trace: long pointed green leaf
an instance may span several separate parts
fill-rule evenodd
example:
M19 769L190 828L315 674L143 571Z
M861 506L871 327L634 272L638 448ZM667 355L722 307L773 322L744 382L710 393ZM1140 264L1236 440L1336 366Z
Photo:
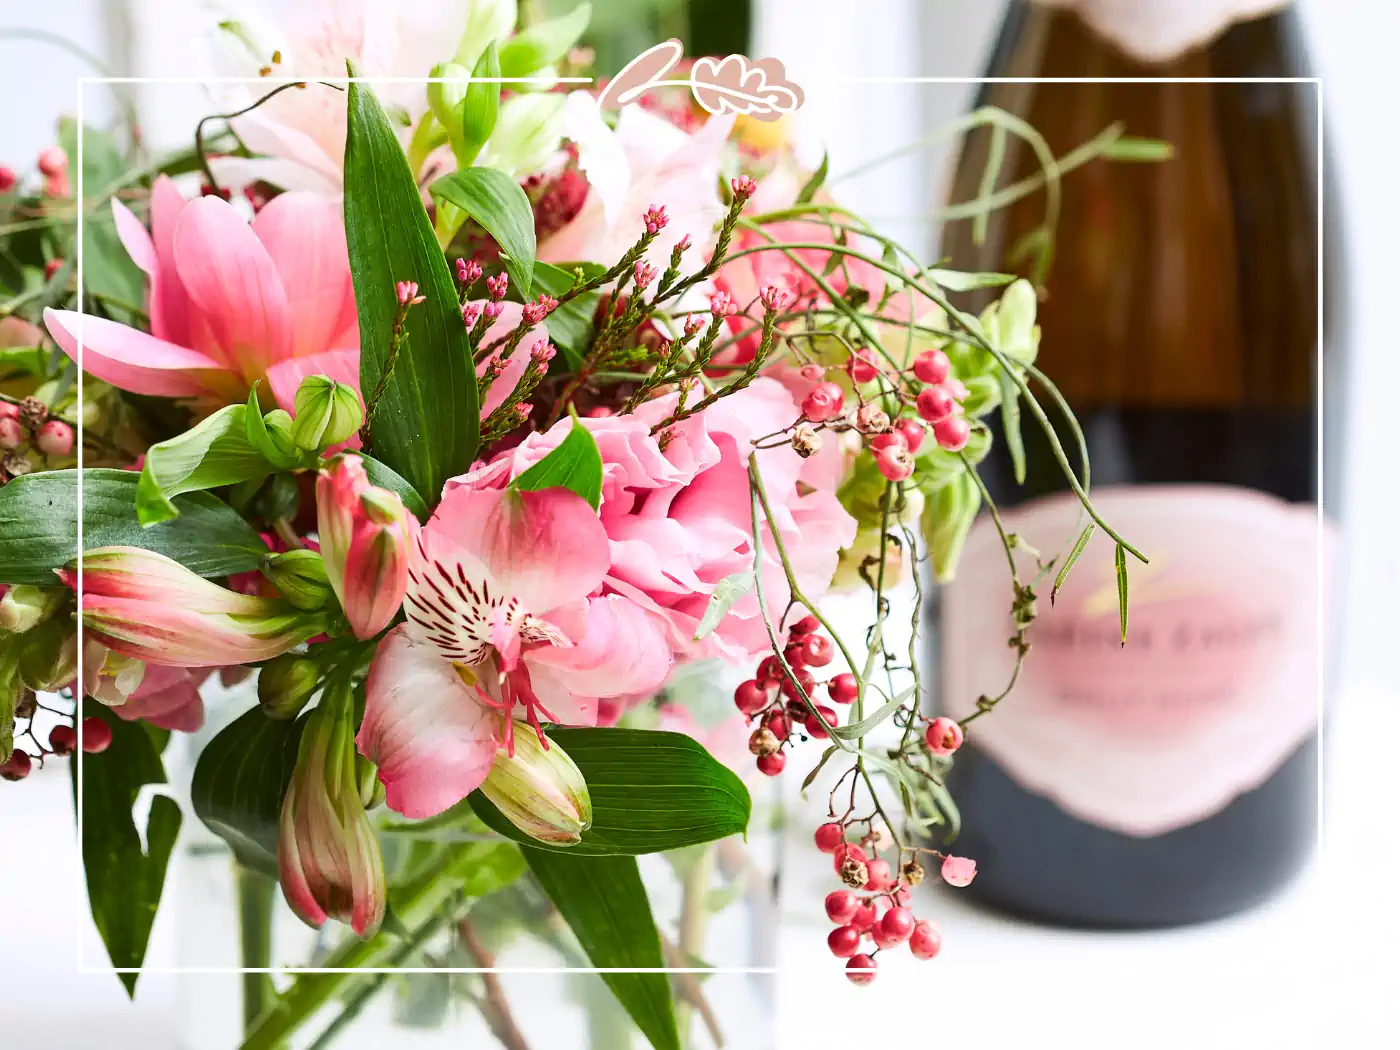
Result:
M361 337L361 391L368 402L389 369L395 317L398 310L395 282L415 281L426 301L408 309L404 335L370 422L372 454L408 481L433 506L446 480L469 469L479 441L479 404L476 378L456 297L456 288L405 157L384 110L368 84L348 84L348 124L345 159L345 224Z
M434 181L428 189L434 197L449 202L474 219L497 241L511 280L518 288L522 296L528 296L532 286L536 247L534 215L528 198L517 182L508 174L495 168L476 167L456 172Z
M1057 576L1051 591L1051 605L1053 606L1058 593L1075 564L1083 552L1091 538L1095 529L1095 523L1091 521L1081 533L1067 557L1065 562Z
M1126 565L1125 549L1122 544L1117 544L1115 551L1115 569L1116 573L1120 622L1121 642L1125 646L1128 627L1128 577Z
M573 931L592 964L601 969L660 969L665 966L658 933L634 857L577 857L526 847L521 849L540 884ZM680 1041L666 973L614 973L599 974L656 1050L680 1050Z

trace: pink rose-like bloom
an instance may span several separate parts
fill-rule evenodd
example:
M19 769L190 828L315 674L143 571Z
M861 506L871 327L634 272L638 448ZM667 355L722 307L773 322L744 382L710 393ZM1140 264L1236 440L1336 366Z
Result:
M955 887L965 887L971 883L976 873L976 861L966 858L949 855L944 858L941 868L941 874L946 883Z
M334 201L307 193L284 193L267 204L249 224L231 204L214 195L187 202L165 175L152 186L152 232L118 201L112 200L117 231L132 261L150 278L145 308L150 316L150 334L103 318L47 308L44 321L56 342L76 362L81 331L85 371L121 389L151 396L210 399L222 403L242 402L255 382L264 378L279 405L290 411L301 379L319 373L359 389L359 333L341 212Z
M748 466L754 440L788 426L799 414L791 397L779 382L760 377L747 388L674 425L664 452L649 430L675 410L675 394L647 402L630 415L585 418L582 422L596 440L605 466L600 518L608 543L608 564L603 582L606 590L626 597L664 620L673 652L684 657L719 655L740 660L764 652L770 645L754 589L736 601L715 631L699 642L692 639L717 584L729 575L752 571L754 559ZM826 593L837 564L838 551L853 541L857 525L829 490L802 491L798 483L804 460L788 445L757 452L762 479L797 579L809 598L816 600ZM534 434L467 478L474 485L504 486L564 440L573 422L565 419L544 434ZM789 589L775 546L765 528L762 569L769 616L776 623L788 601Z
M379 646L370 669L365 715L356 741L362 754L377 764L388 806L407 817L424 818L446 810L484 782L500 747L513 748L513 717L538 728L541 720L578 725L595 725L599 699L643 693L658 688L668 675L672 659L658 620L632 601L599 593L609 566L608 538L595 510L566 488L524 493L481 486L470 475L448 483L442 501L411 550L405 609L408 621L393 629Z

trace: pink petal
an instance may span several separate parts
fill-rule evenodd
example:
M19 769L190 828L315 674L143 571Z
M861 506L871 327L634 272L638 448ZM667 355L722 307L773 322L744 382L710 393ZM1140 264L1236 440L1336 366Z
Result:
M292 355L299 356L325 351L345 326L344 316L347 298L353 312L353 293L341 210L332 200L309 193L291 192L281 194L264 206L254 219L251 228L266 249L282 279L292 313Z
M187 669L148 665L141 684L125 703L113 710L123 719L130 720L143 719L158 727L180 732L195 732L203 726L205 713L199 690L199 683L203 676Z
M111 203L114 221L119 239L133 262L148 276L155 276L158 267L154 243L141 222L122 202L113 196Z
M194 350L165 341L112 321L91 316L83 316L81 322L83 337L83 350L80 364L86 372L123 390L139 394L168 397L193 397L228 388L231 378L219 363ZM58 345L75 362L79 361L78 343L79 313L48 308L45 312L45 324Z
M191 345L190 332L191 303L176 270L174 250L174 234L180 217L188 203L168 176L162 175L154 183L151 196L152 236L159 275L153 274L149 296L152 333L158 337L182 345Z
M434 816L464 798L485 780L497 751L494 734L499 727L499 715L480 703L449 662L443 659L432 645L414 643L401 624L384 638L371 664L364 717L356 742L360 752L378 765L378 777L385 786L388 807L412 820Z
M209 195L189 203L182 214L174 239L176 268L186 291L202 316L204 328L196 326L196 335L208 334L228 365L250 382L262 376L270 365L291 356L292 340L291 313L284 284L266 248L229 203Z
M426 530L478 559L506 592L519 598L527 610L541 616L558 606L585 597L597 589L609 565L608 539L595 511L580 496L561 488L526 493L499 489L483 490L461 486L448 489Z

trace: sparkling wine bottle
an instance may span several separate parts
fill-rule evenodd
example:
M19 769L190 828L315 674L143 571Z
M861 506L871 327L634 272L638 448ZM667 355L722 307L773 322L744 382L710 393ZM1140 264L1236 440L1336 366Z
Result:
M1316 840L1322 564L1331 538L1318 513L1319 170L1317 86L1306 82L1186 82L1186 78L1306 77L1297 14L1279 0L1125 0L1017 0L1004 21L988 76L1010 78L1117 78L1117 82L988 83L980 100L1025 118L1060 156L1117 121L1132 135L1167 140L1175 156L1156 165L1092 162L1064 177L1056 249L1041 296L1039 366L1057 383L1081 422L1092 468L1092 499L1107 521L1151 560L1130 565L1130 622L1126 647L1120 644L1113 543L1098 530L1051 607L1052 570L1038 584L1039 609L1019 683L1003 702L974 722L950 780L964 828L955 851L977 859L980 873L968 892L992 906L1052 922L1089 927L1151 927L1197 921L1238 911L1266 898L1303 865ZM969 535L958 577L939 596L940 705L961 718L1003 689L1013 664L1006 554L985 514ZM1048 558L1070 546L1084 521L1039 425L1024 412L1026 479L1018 485L1003 439L979 469L1010 530ZM981 238L967 221L949 225L943 249L959 269L1032 272L1019 245L1044 222L1046 201L1037 194L994 214ZM967 140L956 171L954 200L978 197L990 136L982 129ZM1026 147L1010 149L1003 186L1037 173L1038 162ZM1077 439L1062 421L1054 425L1073 463ZM1038 569L1022 550L1027 579Z

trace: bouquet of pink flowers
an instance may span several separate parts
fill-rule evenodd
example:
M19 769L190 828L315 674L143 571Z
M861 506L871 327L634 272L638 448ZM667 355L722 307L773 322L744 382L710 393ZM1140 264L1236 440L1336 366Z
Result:
M159 795L140 834L130 804L145 785L162 783L166 735L202 726L204 679L257 674L257 702L210 741L193 772L193 814L226 841L245 870L276 874L289 907L308 924L349 926L328 966L388 966L399 942L455 923L458 904L531 873L595 967L649 970L668 964L634 858L744 834L751 814L744 774L845 764L815 844L833 858L830 948L858 984L873 979L880 950L936 956L940 936L909 898L930 860L950 885L967 885L976 866L933 845L932 828L957 829L943 776L970 723L921 713L917 655L887 649L888 594L924 552L944 580L986 495L975 469L992 444L983 416L999 410L1015 458L1022 406L1046 432L1093 521L1056 569L1061 581L1099 521L1031 387L1057 394L1036 368L1036 291L1025 280L931 268L838 204L782 144L755 149L751 136L801 103L777 62L680 62L679 44L654 47L598 91L547 87L582 60L572 48L588 12L518 31L481 3L456 53L412 91L371 77L398 72L363 40L340 41L324 69L291 43L265 53L241 36L269 83L184 155L133 166L102 132L70 126L23 179L6 169L0 211L43 224L45 237L7 242L21 269L0 352L0 582L0 772L21 781L34 765L81 750L82 841L92 911L116 968L139 969L182 813ZM734 695L733 725L704 727L665 692L678 666L713 657L750 669ZM667 978L655 973L610 973L608 985L656 1048L678 1046ZM279 1046L332 992L306 978L251 1012L246 1047ZM439 843L387 878L382 836L420 822L473 828L475 841ZM857 644L838 635L821 607L832 586L873 592L869 628ZM1039 584L1014 576L1010 597L1021 655ZM1003 288L978 316L954 306L956 293ZM887 721L899 729L894 746L867 741ZM73 219L84 211L81 273Z

